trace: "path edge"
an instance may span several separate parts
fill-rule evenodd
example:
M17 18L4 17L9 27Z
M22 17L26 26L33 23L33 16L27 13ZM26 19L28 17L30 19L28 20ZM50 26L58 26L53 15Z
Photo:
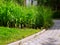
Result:
M15 42L13 42L9 44L6 45L23 45L23 43L37 36L38 35L39 35L45 32L46 30L47 29L43 29L42 31L34 34L25 38Z

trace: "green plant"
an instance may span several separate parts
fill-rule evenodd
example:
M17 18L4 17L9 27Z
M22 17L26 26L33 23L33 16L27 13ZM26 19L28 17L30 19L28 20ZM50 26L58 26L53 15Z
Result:
M40 22L39 23L43 26L41 27L47 28L51 27L53 23L52 20L52 10L48 7L40 6L38 9L39 13L38 14L42 16L37 16L42 19L40 20L39 18Z
M60 19L60 10L57 10L57 11L53 13L53 18L56 19Z
M13 2L7 2L3 3L3 0L0 4L0 22L1 24L0 25L2 26L15 27L23 28L26 27L33 28L37 28L46 27L46 24L48 28L51 24L50 22L53 22L51 21L52 17L51 19L52 11L50 8L42 6L38 6L24 7L19 5L12 1ZM49 19L48 20L48 18L49 18Z
M14 42L18 40L20 40L26 37L36 33L42 31L39 29L30 29L26 28L22 29L14 28L2 27L0 27L0 45L6 45L12 42Z

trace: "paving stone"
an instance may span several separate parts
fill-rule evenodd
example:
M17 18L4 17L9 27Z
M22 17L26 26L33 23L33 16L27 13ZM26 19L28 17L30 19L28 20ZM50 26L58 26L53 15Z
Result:
M47 30L47 31L40 35L38 35L32 39L27 41L27 42L22 43L25 45L60 45L60 20L53 20L55 24L54 25L53 27Z

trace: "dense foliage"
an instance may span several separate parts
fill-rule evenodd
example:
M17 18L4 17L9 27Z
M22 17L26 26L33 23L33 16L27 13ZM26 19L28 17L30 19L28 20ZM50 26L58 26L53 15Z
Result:
M21 5L24 5L24 0L13 0L16 2Z
M39 7L34 6L30 7L24 7L17 4L13 2L4 2L6 3L2 2L0 4L0 26L4 26L13 27L17 27L21 28L25 27L34 28L38 28L45 27L46 28L51 26L51 21L52 23L51 18L52 13L51 9L43 6L37 6ZM48 20L48 18L49 18L49 19Z
M60 19L60 10L58 10L54 12L53 17L55 19Z
M48 6L48 8L43 6L41 7L42 6L38 7L38 11L39 13L38 14L42 16L37 16L41 19L40 22L42 25L43 23L43 27L46 28L50 27L53 23L52 20L52 11Z
M58 4L60 4L60 0L36 0L38 1L38 5L43 5L52 7L55 11L55 9L59 10L60 9L60 5Z

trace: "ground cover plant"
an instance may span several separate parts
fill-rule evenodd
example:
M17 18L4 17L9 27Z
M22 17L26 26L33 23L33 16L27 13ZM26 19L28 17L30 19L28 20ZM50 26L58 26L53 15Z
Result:
M40 29L32 29L26 28L22 29L14 28L2 27L0 27L0 45L7 45L7 44L21 39L31 35L40 31Z

